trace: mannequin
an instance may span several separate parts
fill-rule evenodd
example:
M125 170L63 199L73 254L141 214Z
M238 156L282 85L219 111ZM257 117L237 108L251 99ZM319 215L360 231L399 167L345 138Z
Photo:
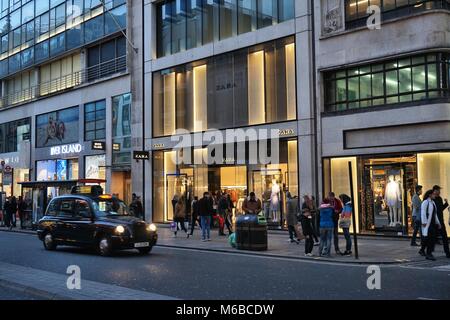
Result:
M398 207L399 209L397 212L397 220L398 224L402 225L402 196L403 194L402 183L400 175L396 175L395 179L398 185L399 195Z
M270 210L272 213L273 218L272 222L279 222L280 218L280 195L281 189L276 180L277 179L273 179L272 182L272 189L270 199Z
M385 196L385 201L389 209L389 213L391 224L390 222L389 226L393 227L397 225L398 221L399 212L399 204L401 201L401 194L399 184L395 180L395 178L392 174L389 178L389 181L386 187Z

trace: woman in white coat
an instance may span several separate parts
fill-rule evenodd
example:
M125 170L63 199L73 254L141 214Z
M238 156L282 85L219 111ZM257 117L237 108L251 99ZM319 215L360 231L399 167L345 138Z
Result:
M433 255L434 248L436 240L437 233L441 226L439 220L437 216L437 210L436 205L434 201L435 196L432 189L425 193L423 202L421 206L422 235L424 239L421 250L418 253L424 256L429 260L436 260Z

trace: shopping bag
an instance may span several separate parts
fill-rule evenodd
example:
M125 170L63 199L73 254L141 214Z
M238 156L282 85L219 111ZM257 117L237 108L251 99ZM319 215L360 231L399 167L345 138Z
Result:
M171 222L170 225L170 229L172 232L176 232L177 230L177 222Z
M303 233L302 227L300 223L299 223L295 225L295 229L296 233L298 239L301 240L305 239L305 237Z

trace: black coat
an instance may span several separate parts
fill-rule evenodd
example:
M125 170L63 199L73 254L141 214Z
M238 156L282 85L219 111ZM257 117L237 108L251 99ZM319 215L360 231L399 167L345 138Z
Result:
M198 201L198 216L212 216L213 214L213 203L210 199L206 198L203 198Z
M436 197L434 201L436 205L437 213L438 218L440 223L443 224L444 222L443 214L445 209L450 205L447 203L444 204L442 197L438 196L439 197Z
M300 220L302 227L303 234L306 236L313 236L314 234L314 232L312 224L312 218L313 217L309 218L304 215L300 215Z

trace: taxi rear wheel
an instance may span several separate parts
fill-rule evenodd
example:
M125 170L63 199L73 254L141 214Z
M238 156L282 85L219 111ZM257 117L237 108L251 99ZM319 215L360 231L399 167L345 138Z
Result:
M98 253L102 256L109 256L112 254L113 250L112 251L112 246L110 238L106 237L103 237L99 240L98 245L98 249L97 247Z
M147 247L143 248L139 248L138 250L141 255L145 255L149 254L152 250L152 247Z
M45 249L51 251L56 250L56 248L57 246L52 234L49 232L44 236L43 243Z

